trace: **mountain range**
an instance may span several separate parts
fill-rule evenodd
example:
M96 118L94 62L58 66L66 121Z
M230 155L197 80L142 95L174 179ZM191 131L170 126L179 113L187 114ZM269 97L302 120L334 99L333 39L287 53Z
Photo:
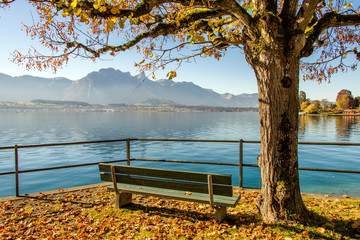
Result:
M44 78L26 75L15 77L0 73L0 101L10 101L17 102L38 99L87 102L93 104L113 104L117 103L134 104L152 99L156 99L173 103L189 105L225 106L230 107L257 107L258 103L258 94L246 94L234 95L229 93L223 94L219 94L212 90L203 88L191 82L177 82L170 80L162 80L154 81L150 80L143 74L133 76L129 73L109 68L89 73L86 77L73 81L66 78Z

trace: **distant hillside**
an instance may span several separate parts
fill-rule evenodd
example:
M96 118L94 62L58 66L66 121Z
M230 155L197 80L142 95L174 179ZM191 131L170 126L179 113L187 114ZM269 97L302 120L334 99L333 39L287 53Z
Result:
M238 107L257 107L258 103L257 94L247 94L233 95L229 93L225 94L220 94L209 89L205 89L190 82L176 82L168 80L151 81L141 74L135 76L110 68L93 72L75 82L65 78L53 78L51 79L29 76L12 77L4 74L0 74L0 101L30 101L34 99L40 99L87 102L93 104L130 104L143 103L152 99L157 99L156 104L172 104L195 105Z
M26 75L17 77L13 77L0 73L0 101L29 101L35 99L63 100L64 94L67 88L74 82L65 78L43 78Z

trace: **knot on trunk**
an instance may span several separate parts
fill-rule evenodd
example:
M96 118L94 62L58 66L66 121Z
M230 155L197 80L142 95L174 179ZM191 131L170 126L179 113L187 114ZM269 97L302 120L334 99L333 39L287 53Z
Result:
M287 77L285 77L281 79L281 83L284 88L290 88L292 84L292 80L291 78L286 76Z

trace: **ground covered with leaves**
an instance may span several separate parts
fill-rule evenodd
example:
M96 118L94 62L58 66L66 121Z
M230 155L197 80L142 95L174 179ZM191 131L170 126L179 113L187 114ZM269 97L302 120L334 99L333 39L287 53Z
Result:
M236 208L228 208L227 218L220 224L211 218L214 212L209 205L133 195L133 202L119 210L114 208L114 193L106 191L104 187L68 192L59 191L59 193L19 199L0 202L0 239L287 239L360 239L360 201L352 200L333 200L313 198L304 198L305 204L312 214L312 218L304 222L294 221L288 224L276 225L263 225L255 204L257 192L247 192L243 191L241 200Z

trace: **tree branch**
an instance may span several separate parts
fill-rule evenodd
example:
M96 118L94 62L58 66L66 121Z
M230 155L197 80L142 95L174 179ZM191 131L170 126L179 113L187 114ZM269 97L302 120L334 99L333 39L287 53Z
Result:
M290 20L294 18L296 14L298 6L298 1L300 0L285 0L284 3L280 17L284 20Z
M277 12L277 0L257 0L256 2L255 0L256 6L257 11L261 12L268 11L275 13Z
M323 31L329 28L335 27L352 26L356 26L360 25L360 14L344 15L334 12L330 12L328 13L327 13L312 26L306 30L305 35L306 33L306 44L302 52L302 57L306 57L310 55L312 53L313 49L313 45Z
M300 8L296 17L296 21L297 25L295 28L295 29L299 29L304 32L314 14L317 6L322 0L304 0Z
M81 48L97 57L101 54L110 51L117 52L124 51L134 46L144 39L151 38L155 38L161 36L166 36L171 34L175 34L186 29L190 28L194 28L198 31L211 32L212 34L212 29L208 23L207 18L213 18L223 16L225 12L217 10L206 10L208 11L203 11L189 14L183 17L176 22L164 23L160 23L149 31L138 34L135 38L122 45L116 46L105 46L96 50L90 48L80 43L72 43L71 45L72 47Z
M251 27L253 20L253 19L244 8L240 6L236 0L224 0L218 5L220 6L225 9L226 9L239 20L246 26Z

